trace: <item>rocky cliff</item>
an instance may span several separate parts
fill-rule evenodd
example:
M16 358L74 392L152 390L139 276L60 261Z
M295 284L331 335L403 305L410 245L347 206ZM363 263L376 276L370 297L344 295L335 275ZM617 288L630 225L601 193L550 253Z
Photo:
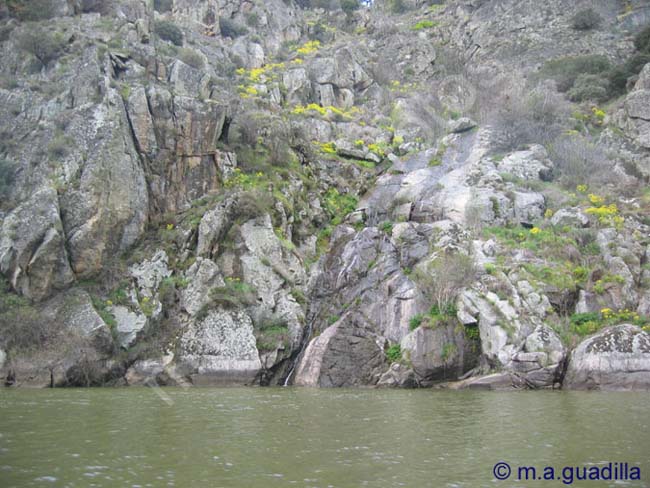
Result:
M380 1L373 2L184 0L6 0L0 4L0 240L0 374L8 386L273 384L418 387L650 389L650 139L650 7L640 0L586 2L514 0Z

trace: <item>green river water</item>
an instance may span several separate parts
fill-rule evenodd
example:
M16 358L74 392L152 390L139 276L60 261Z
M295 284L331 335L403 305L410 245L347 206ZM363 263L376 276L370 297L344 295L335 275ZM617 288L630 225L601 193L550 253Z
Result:
M572 486L650 486L650 393L517 392L461 392L426 390L329 390L287 388L173 389L126 388L106 389L0 390L0 487L50 486L55 487L384 487L463 487L568 486L562 481L516 481L518 466L552 467L559 472L565 467L605 467L610 462L625 462L640 469L641 481L573 481ZM513 474L507 481L498 481L493 474L493 466L501 460L510 464Z

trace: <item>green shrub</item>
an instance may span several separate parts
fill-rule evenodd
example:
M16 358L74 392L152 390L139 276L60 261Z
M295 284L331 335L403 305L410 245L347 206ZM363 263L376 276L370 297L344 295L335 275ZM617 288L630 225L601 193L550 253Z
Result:
M243 26L232 20L224 17L219 17L219 26L222 37L229 37L234 39L243 35L247 33L247 29Z
M579 30L584 31L594 29L599 26L602 21L602 17L592 8L587 8L577 12L572 18L572 26L575 30Z
M53 138L48 145L48 154L51 160L64 158L68 153L71 142L65 136L59 135Z
M233 208L231 218L237 222L242 223L269 213L272 213L275 201L269 193L260 189L254 189L254 190L243 192L238 197L237 203Z
M611 70L611 65L608 59L603 55L585 55L581 56L570 56L547 61L540 72L541 76L555 80L559 91L566 92L571 89L578 77L584 74L603 75Z
M427 20L422 20L415 24L411 29L411 30L418 31L431 28L435 26L436 25L433 21Z
M52 0L7 0L6 3L10 15L22 21L38 21L53 18L56 12L54 4Z
M173 0L154 0L154 9L159 12L162 13L171 11L173 6Z
M323 206L325 210L332 220L332 225L339 225L349 213L355 210L358 201L354 196L347 194L340 194L336 188L330 188L325 195Z
M0 198L6 198L7 194L8 194L15 177L15 170L13 165L9 161L4 159L0 159Z
M642 53L650 53L650 24L643 29L635 36L634 43L636 50Z
M177 46L183 46L183 34L179 27L172 22L168 21L157 21L154 25L154 32L159 38L163 40L168 41Z
M385 221L379 225L379 229L387 234L392 234L393 227L393 223L389 221Z
M433 303L430 313L430 317L441 316L455 316L454 302L459 292L474 281L476 271L473 260L470 256L459 253L444 254L428 264L425 269L417 268L413 274L415 281L426 297L430 299Z
M465 335L466 338L473 341L477 341L480 340L480 330L478 326L479 325L465 325L464 329Z
M405 13L408 9L406 3L402 0L388 0L388 2L387 2L390 12L397 14Z
M341 0L341 7L344 12L348 15L352 14L352 13L360 8L360 5L359 0Z
M212 288L208 294L214 305L218 305L227 308L236 308L254 304L256 296L255 288L247 284L242 282L238 279L231 279L227 278L225 286Z
M600 314L595 312L588 313L581 313L573 314L570 318L571 330L578 335L583 336L592 334L598 331L603 326Z
M533 143L546 144L555 139L567 129L566 125L569 117L569 105L562 95L542 87L530 91L519 87L513 87L501 91L483 102L481 120L493 127L498 136L494 142L494 151L505 153Z
M609 74L608 78L611 94L613 96L621 95L626 91L628 80L632 77L638 75L646 64L650 62L650 52L645 53L636 53L626 60L626 62L612 69Z
M106 15L110 13L112 9L112 1L108 0L81 0L79 5L80 13L99 13L102 15Z
M582 283L583 282L587 281L587 280L589 276L589 269L583 266L578 266L573 269L573 276L576 282Z
M246 24L250 27L254 28L258 26L259 20L259 15L255 12L251 12L247 14L246 15Z
M549 146L549 153L555 164L554 174L566 188L575 189L577 185L597 186L604 183L609 177L613 163L608 158L606 152L586 138L579 135L561 137Z
M402 353L400 344L394 344L387 348L385 353L387 358L390 363L400 362L402 358Z
M601 102L606 100L610 97L609 84L609 80L599 75L587 74L581 74L575 81L572 87L568 92L568 95L571 100L576 102L591 101Z
M288 326L282 319L275 317L261 320L259 324L256 324L255 334L256 340L256 344L258 351L263 352L273 351L278 348L289 348L289 339L290 339Z
M53 34L41 28L33 28L22 34L18 39L18 47L24 51L33 55L43 66L47 66L50 62L58 58L62 53L65 47L65 41L62 35L57 33Z
M1 277L0 282L0 347L8 352L15 350L24 350L38 347L45 343L53 332L49 321L42 320L37 311L27 299L12 292L9 285L5 279Z
M409 329L412 331L418 328L422 323L425 318L423 314L416 314L416 315L412 317L409 321Z
M178 57L181 61L190 66L196 69L201 70L204 66L204 58L199 53L192 49L184 48L181 48L178 54Z

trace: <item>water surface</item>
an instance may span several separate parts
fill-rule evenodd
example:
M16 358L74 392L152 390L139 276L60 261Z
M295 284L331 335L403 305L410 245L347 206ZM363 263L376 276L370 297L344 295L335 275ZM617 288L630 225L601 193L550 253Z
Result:
M497 481L491 472L495 463L502 460L516 466L599 466L608 462L625 462L641 468L642 480L628 483L576 481L573 486L650 486L650 393L521 392L517 393L377 390L327 390L286 388L216 389L165 389L162 399L153 388L117 389L0 390L0 487L50 486L71 487L288 487L463 487L566 486L560 481Z

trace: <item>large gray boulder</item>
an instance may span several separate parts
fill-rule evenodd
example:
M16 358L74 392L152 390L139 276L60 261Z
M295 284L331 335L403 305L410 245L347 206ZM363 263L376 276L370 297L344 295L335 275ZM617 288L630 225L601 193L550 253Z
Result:
M565 388L584 390L588 389L607 390L650 390L650 335L637 326L626 324L606 328L598 333L584 340L572 353L563 385Z
M464 335L462 329L455 324L437 326L433 328L427 327L419 327L401 340L401 349L410 362L420 384L431 384L435 381L440 381L460 377L465 372L464 351Z

